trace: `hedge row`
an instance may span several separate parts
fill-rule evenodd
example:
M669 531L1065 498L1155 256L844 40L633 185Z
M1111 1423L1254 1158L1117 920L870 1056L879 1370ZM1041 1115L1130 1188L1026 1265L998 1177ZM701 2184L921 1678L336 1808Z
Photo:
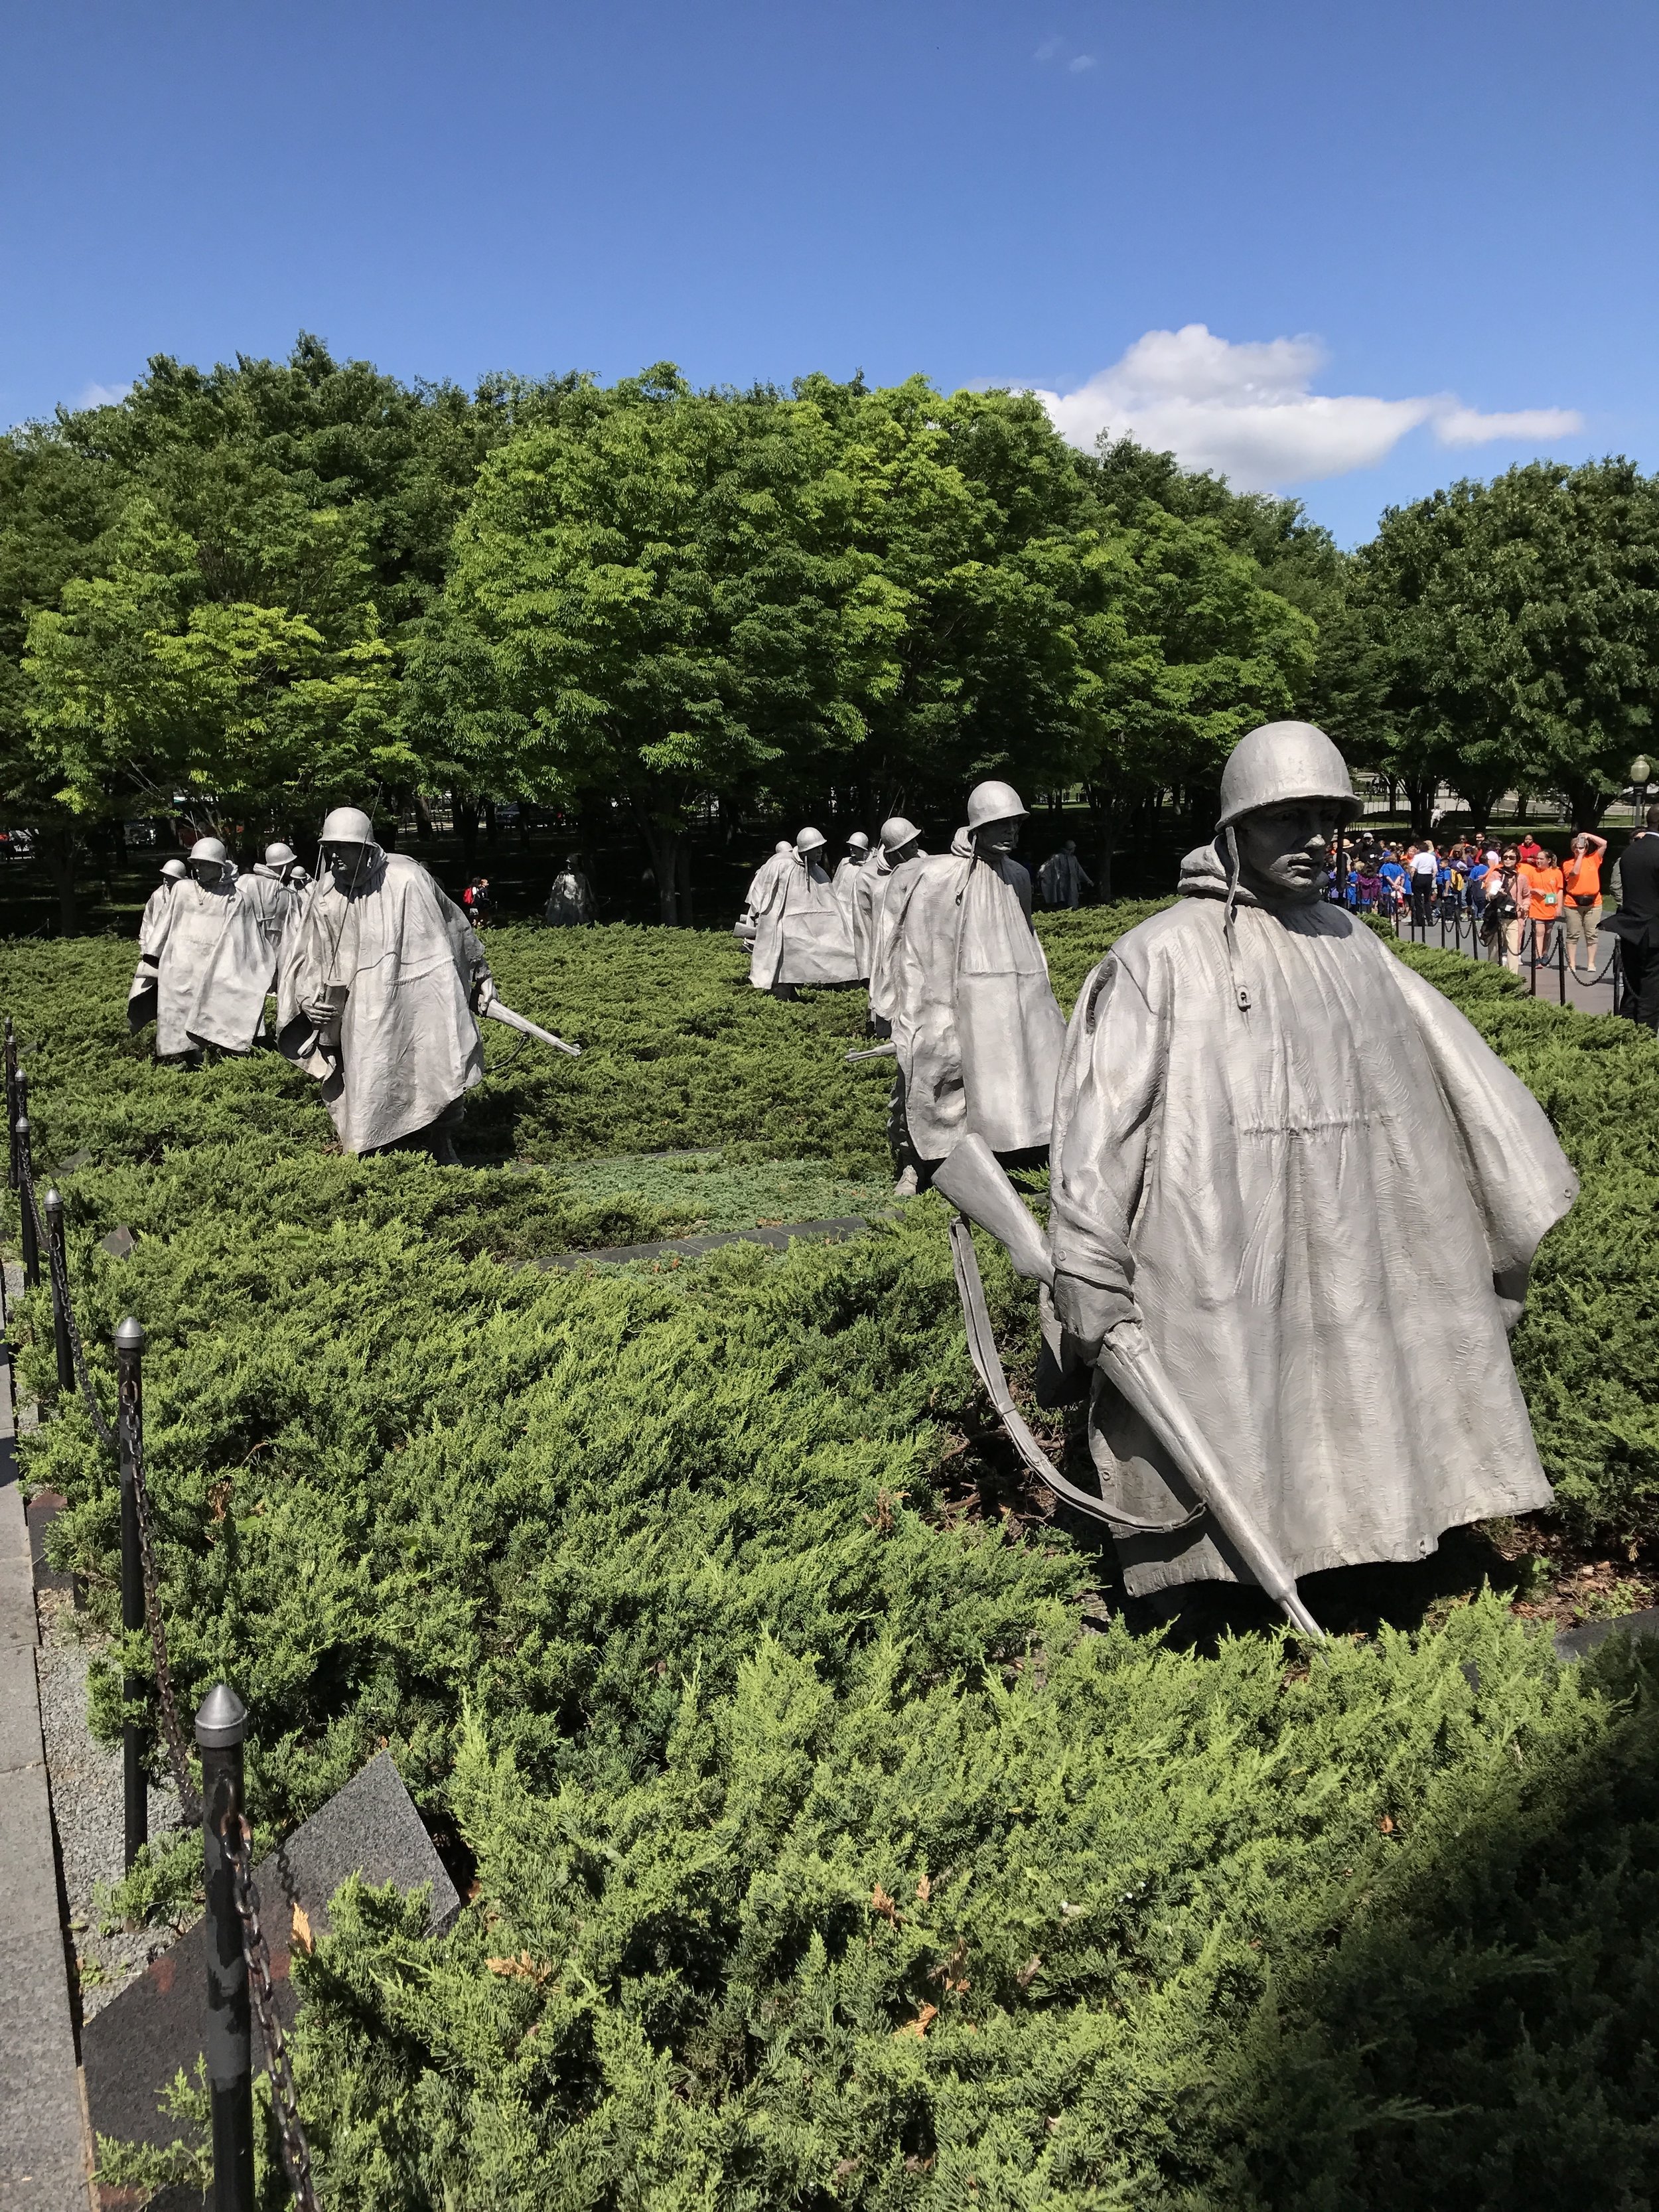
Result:
M1575 1671L1489 1597L1431 1632L1337 1644L1308 1664L1273 1633L1186 1655L1103 1619L1086 1545L951 1510L978 1417L936 1200L843 1248L732 1249L678 1274L539 1276L489 1256L584 1231L559 1175L471 1174L327 1157L317 1103L273 1057L185 1076L149 1067L118 1023L128 947L10 947L0 988L30 1038L44 1147L66 1173L88 1330L137 1310L150 1333L146 1392L169 1626L185 1694L227 1674L252 1707L254 1807L268 1829L307 1813L385 1740L424 1805L455 1820L477 1858L478 1893L451 1936L434 1942L395 1898L352 1890L303 1979L300 2080L330 2205L348 2208L1136 2207L1136 2212L1645 2203L1659 2179L1650 2016L1659 1969L1659 1775L1650 1686L1618 1654ZM580 1064L520 1060L477 1111L548 1160L728 1142L860 1166L878 1158L883 1079L841 1067L858 1008L842 997L781 1008L751 994L720 939L611 931L491 935L505 994L594 1046ZM1659 1077L1652 1041L1519 1000L1499 976L1415 954L1540 1091L1585 1178L1586 1200L1546 1247L1518 1351L1542 1443L1573 1512L1610 1527L1648 1527L1655 1509L1651 1394L1640 1369L1653 1191L1632 1167ZM112 1626L117 1518L112 1476L73 1405L28 1446L27 1474L67 1492L55 1545ZM1068 994L1121 914L1044 925ZM996 1265L989 1285L1005 1341L1030 1333L1026 1294ZM143 1231L131 1259L111 1261L91 1241L118 1218ZM44 1387L51 1357L36 1303L24 1375ZM100 1723L118 1720L113 1667L99 1674Z

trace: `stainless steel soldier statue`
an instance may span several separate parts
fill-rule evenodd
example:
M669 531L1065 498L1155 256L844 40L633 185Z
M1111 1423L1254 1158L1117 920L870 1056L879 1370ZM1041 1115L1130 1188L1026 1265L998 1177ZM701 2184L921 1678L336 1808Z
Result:
M495 988L479 938L463 911L416 860L380 847L367 814L343 807L327 816L321 835L324 866L284 958L278 1009L278 1042L284 1054L319 1080L343 1151L359 1154L418 1144L441 1163L452 1162L465 1094L483 1079L483 1061L477 1017L495 1000Z

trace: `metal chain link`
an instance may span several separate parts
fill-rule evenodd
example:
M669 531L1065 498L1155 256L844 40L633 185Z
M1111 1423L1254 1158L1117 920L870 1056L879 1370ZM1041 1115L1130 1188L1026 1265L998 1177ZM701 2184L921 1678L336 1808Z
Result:
M64 1321L77 1380L94 1430L107 1449L117 1449L117 1438L105 1418L95 1393L78 1326L75 1317L68 1279L66 1258L55 1240L46 1241L52 1280Z
M252 1999L265 2049L276 2119L283 2162L294 2198L302 2212L322 2212L312 2172L310 2151L300 2115L283 2028L276 2012L268 1948L259 1923L259 1898L252 1874L252 1837L246 1818L233 1808L219 1832L232 1870L234 1902L242 1926L242 1945Z

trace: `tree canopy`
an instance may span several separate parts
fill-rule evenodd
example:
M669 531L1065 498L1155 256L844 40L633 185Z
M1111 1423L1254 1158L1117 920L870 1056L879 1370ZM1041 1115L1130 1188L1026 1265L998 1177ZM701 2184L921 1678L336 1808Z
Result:
M0 437L0 787L10 820L32 824L70 902L77 844L125 816L173 811L290 829L328 805L448 791L463 809L488 798L624 807L650 851L665 918L691 916L687 825L714 802L732 813L953 813L967 784L995 773L1033 792L1082 783L1109 854L1115 811L1181 787L1199 815L1228 746L1255 721L1297 712L1322 720L1353 761L1402 777L1422 818L1443 777L1481 811L1510 783L1562 794L1579 821L1594 821L1647 736L1659 661L1659 487L1626 461L1530 465L1387 513L1373 543L1346 556L1293 501L1245 493L1121 438L1076 452L1029 394L803 377L792 386L699 391L665 362L606 388L586 376L410 386L304 336L284 363L243 357L206 371L159 356L126 398Z
M1443 777L1481 814L1508 786L1559 794L1578 826L1591 827L1626 779L1630 760L1648 742L1659 661L1659 483L1620 459L1570 467L1542 461L1511 469L1489 483L1464 480L1417 503L1386 511L1376 538L1346 562L1340 608L1324 627L1320 670L1334 721L1370 748L1378 764L1407 778L1419 811Z

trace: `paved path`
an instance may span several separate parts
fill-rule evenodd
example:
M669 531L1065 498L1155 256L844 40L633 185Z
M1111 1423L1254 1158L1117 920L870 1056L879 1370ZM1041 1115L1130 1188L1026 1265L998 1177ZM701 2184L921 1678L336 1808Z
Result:
M81 2087L70 2010L53 1841L49 1785L40 1721L36 1673L36 1616L29 1538L18 1480L13 1428L9 1358L0 1360L0 2208L16 2212L87 2212L89 2203Z
M1614 1013L1612 964L1613 939L1603 933L1597 939L1597 968L1592 979L1580 979L1569 968L1563 985L1554 957L1537 967L1535 994L1540 1002L1553 1005L1565 1004L1589 1013L1607 1014ZM1473 956L1471 947L1477 948L1483 962L1488 956L1466 921L1460 933L1448 922L1443 933L1439 923L1431 924L1420 936L1404 921L1395 922L1400 940ZM1522 961L1521 981L1529 988L1533 980L1530 960Z
M508 1263L520 1268L532 1267L543 1272L574 1270L587 1264L614 1265L665 1258L694 1257L737 1242L751 1242L781 1249L795 1239L839 1241L865 1233L870 1224L865 1217L842 1217L789 1224L773 1224L725 1232L709 1233L629 1246L574 1251Z

